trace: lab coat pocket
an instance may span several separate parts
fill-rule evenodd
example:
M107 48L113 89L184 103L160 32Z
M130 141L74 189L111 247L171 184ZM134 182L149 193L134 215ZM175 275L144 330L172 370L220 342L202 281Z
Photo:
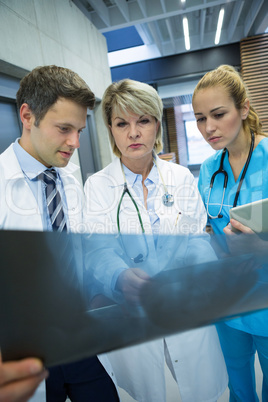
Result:
M178 214L177 217L175 224L177 228L177 233L181 234L182 235L200 233L202 223L201 220L197 219L185 214Z

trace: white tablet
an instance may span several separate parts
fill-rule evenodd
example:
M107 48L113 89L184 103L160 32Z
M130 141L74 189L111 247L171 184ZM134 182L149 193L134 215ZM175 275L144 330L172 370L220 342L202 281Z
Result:
M258 233L263 232L268 232L268 198L260 200L247 204L246 204L232 208L229 212L230 214L230 220L231 218L235 219L244 225L250 227L253 231Z

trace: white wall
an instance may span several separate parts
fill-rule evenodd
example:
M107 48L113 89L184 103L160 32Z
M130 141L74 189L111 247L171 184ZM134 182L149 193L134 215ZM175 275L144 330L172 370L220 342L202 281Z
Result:
M70 0L0 0L0 71L3 64L10 65L10 75L15 67L19 67L27 71L32 70L35 66L54 64L72 69L80 75L88 84L96 96L100 100L106 87L111 83L111 75L108 63L106 39L92 24ZM99 140L99 145L102 165L104 166L111 161L111 152L105 127L102 121L101 113L97 112L95 116Z

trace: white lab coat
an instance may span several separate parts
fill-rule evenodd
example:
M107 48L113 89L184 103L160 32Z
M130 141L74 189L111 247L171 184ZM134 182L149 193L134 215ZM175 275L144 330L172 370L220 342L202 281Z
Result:
M42 216L35 198L26 180L13 150L13 143L0 155L0 229L43 231ZM84 197L82 188L72 174L78 167L70 162L67 167L59 169L60 174L63 184L66 197L69 231L78 233L82 226ZM74 245L77 252L76 256L79 260L76 267L81 267L79 274L80 279L82 278L83 258L80 237L78 236ZM30 401L37 402L45 402L45 381L39 387L36 393ZM114 381L114 378L109 361L105 355L101 355L100 360Z
M215 326L209 326L165 338L112 352L108 354L118 385L124 389L135 399L140 402L165 402L165 384L164 365L165 357L175 376L183 402L215 401L226 389L228 381L227 373ZM160 234L197 234L202 232L206 222L206 213L192 175L189 170L176 164L165 162L157 157L157 164L169 193L173 194L175 201L173 207L165 207L162 202L162 196L165 191L164 186L160 179L158 193L155 199L155 210L160 219ZM90 177L85 184L86 205L85 218L90 232L103 233L117 233L117 208L123 189L124 179L118 157L106 168ZM159 237L156 250L154 243L153 236L148 236L149 259L137 265L148 273L154 275L165 267L178 266L182 264L193 264L215 259L214 253L206 240L201 240L194 244L194 236L175 237L166 239L163 235ZM119 251L112 254L109 248L106 253L104 247L94 260L94 251L88 253L95 263L90 269L96 281L103 284L102 291L109 297L114 297L111 287L119 264L124 268L126 263L111 255L120 255ZM120 232L140 234L141 230L136 210L127 194L120 209ZM146 234L152 234L149 213L132 190L132 195L138 205ZM129 267L134 265L129 261Z

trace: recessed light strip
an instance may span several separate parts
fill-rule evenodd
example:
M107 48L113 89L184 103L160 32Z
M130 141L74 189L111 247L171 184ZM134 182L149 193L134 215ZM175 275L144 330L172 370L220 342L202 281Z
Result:
M184 32L185 46L186 50L190 50L190 41L189 34L188 21L187 17L183 17L183 28Z
M224 15L224 9L223 7L220 11L218 21L216 33L215 38L215 43L217 46L218 42L219 44L220 38L222 27Z

